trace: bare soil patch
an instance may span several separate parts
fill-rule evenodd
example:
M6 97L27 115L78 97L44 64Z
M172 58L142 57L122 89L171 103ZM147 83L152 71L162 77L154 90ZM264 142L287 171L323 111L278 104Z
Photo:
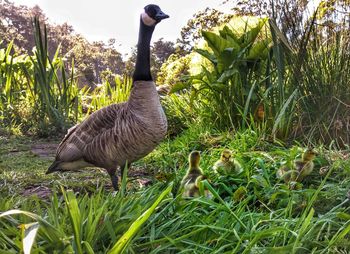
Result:
M36 196L42 199L44 199L50 197L52 192L50 188L42 185L38 186L30 186L25 189L22 194L24 196Z
M36 155L40 157L45 157L45 158L49 157L51 158L55 157L56 150L58 146L58 144L56 143L38 143L31 146L31 152Z

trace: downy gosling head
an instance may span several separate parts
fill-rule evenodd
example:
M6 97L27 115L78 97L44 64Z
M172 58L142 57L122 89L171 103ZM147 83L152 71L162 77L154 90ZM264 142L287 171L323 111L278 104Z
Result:
M233 158L233 154L231 150L227 149L226 149L222 151L220 158L213 166L214 172L220 175L235 174L239 174L242 170L242 168L239 162Z
M231 160L232 156L232 152L230 150L226 149L221 153L221 160L224 162L229 162Z
M203 171L202 170L199 166L201 156L200 155L199 151L192 151L189 155L189 168L188 168L186 173L182 180L181 185L181 189L183 189L183 197L196 197L200 196L199 189L199 185L200 181L204 179Z
M199 151L192 151L189 156L189 169L199 169L199 165L201 156Z
M303 154L302 157L302 161L306 162L313 161L317 154L312 148L308 148Z

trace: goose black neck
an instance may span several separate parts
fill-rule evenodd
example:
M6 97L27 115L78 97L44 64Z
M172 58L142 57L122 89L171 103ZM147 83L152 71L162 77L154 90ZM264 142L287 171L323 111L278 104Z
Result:
M137 47L137 55L135 69L133 76L133 80L136 81L151 81L153 80L151 75L150 66L150 43L155 26L148 26L143 23L142 19L140 19L140 25L138 42Z

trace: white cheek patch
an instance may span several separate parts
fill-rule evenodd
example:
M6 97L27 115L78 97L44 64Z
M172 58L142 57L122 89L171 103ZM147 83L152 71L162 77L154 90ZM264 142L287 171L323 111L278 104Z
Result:
M155 20L148 15L147 13L143 12L141 15L142 20L144 24L148 26L152 26L156 24L156 20Z

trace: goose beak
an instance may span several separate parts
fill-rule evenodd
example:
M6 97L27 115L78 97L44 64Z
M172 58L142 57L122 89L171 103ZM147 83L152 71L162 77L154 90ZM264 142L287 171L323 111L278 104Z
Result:
M155 15L155 19L157 22L158 23L162 20L170 17L169 16L169 15L166 14L161 11L160 11Z

